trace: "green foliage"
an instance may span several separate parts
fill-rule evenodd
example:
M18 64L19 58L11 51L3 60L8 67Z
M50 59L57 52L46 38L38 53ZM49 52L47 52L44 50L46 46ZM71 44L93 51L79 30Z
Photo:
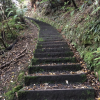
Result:
M42 38L40 38L37 40L43 42L45 40Z
M9 2L12 0L6 0L8 1L4 3L4 4L2 5L6 7L3 7L3 11L1 8L0 14L2 14L2 17L0 17L0 22L1 20L0 25L0 38L2 41L3 46L6 48L7 48L6 43L8 46L7 41L11 41L15 39L19 36L19 31L25 28L26 27L24 17L23 17L26 10L27 9L21 8L23 9L19 9L14 5L9 6L8 7L9 3L5 6L5 3L7 3L9 1ZM6 13L3 13L4 12Z
M22 86L23 84L23 82L22 82L24 78L24 72L21 72L18 77L17 80Z
M47 0L43 0L39 3L43 3L49 1Z
M100 70L100 47L98 47L96 51L93 52L94 58L93 66L95 66L95 71L96 71Z
M20 4L21 3L22 3L26 0L18 0Z
M93 61L93 56L92 52L91 52L88 51L84 53L84 61L88 63L87 64L91 65Z
M8 91L5 95L6 99L9 100L14 100L15 96L15 92L17 92L24 86L21 85L19 85L17 86L10 91Z

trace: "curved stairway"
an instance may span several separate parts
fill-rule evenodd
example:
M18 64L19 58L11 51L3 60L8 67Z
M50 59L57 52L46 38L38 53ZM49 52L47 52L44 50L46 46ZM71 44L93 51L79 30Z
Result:
M74 56L73 52L72 52L68 46L68 44L64 40L58 31L50 25L40 21L34 20L40 27L39 39L38 40L37 47L34 54L34 59L32 59L32 67L29 67L29 75L25 76L25 83L26 87L25 87L18 92L18 100L94 100L94 89L88 85L83 83L88 79L86 79L86 75L84 72L80 71L82 68ZM32 20L34 19L30 18L28 19ZM82 73L79 73L80 72Z

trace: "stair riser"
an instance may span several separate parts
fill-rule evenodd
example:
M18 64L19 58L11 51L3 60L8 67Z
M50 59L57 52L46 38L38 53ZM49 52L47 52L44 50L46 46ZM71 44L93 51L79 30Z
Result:
M50 39L64 39L61 37L39 37L45 40Z
M74 89L70 89L68 90L47 90L41 91L43 90L39 91L19 91L18 94L18 100L33 100L34 97L34 100L94 100L94 90L92 89L78 89L72 90Z
M65 63L69 62L72 63L76 63L77 62L76 58L72 57L74 58L56 58L44 59L39 58L41 59L38 58L37 60L37 58L35 59L36 58L32 59L32 65L34 65L44 63Z
M50 57L70 57L74 55L73 52L63 53L59 53L61 52L57 53L56 52L54 53L43 53L45 54L41 53L36 53L35 52L34 57L37 58Z
M86 80L86 75L84 74L74 74L70 75L63 75L55 76L57 75L45 76L26 76L25 79L25 84L26 86L37 83L39 84L42 83L66 83L65 80L68 80L69 83L71 83L75 82L73 83L78 82L85 82Z
M62 37L62 36L58 34L59 35L54 34L56 35L52 34L54 35L48 35L44 34L46 35L39 34L39 37Z
M43 39L43 42L47 42L51 41L55 42L56 41L65 41L62 39Z
M31 74L35 72L38 72L47 71L45 72L50 71L77 71L83 69L79 66L81 65L60 65L56 66L41 66L33 67L29 67L28 70L29 74Z
M54 42L50 41L52 42L47 42L42 43L40 42L36 44L38 45L53 45L51 44L56 45L69 45L65 42Z
M49 35L47 36L57 35L55 36L59 35L58 36L61 34L57 33L41 33L39 36L43 35L41 36L45 35L46 36Z
M59 44L60 45L66 45L68 43L64 42L54 42L50 41L52 42L38 42L37 45L46 45L51 44L55 45Z
M63 47L67 47L68 45L67 44L63 45L65 44L61 45L59 44L55 45L51 44L53 45L37 45L37 49L44 48L54 48L58 47L56 48Z
M40 53L53 52L68 52L72 51L68 48L50 48L52 49L45 48L47 49L37 49L36 48L35 53Z
M64 40L56 40L48 41L44 41L41 37L38 42L45 43L49 42L50 43L62 42L67 42ZM41 42L41 40L42 40L42 41Z
M52 36L49 35L45 36L39 36L39 38L62 38L62 36Z

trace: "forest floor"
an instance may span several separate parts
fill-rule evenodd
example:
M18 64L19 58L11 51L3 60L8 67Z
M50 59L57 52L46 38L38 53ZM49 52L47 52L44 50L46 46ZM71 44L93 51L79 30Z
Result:
M35 49L37 43L38 33L38 28L33 24L29 21L27 19L27 22L28 28L25 29L20 32L21 35L19 36L18 41L15 45L10 51L4 52L4 54L2 55L0 55L0 68L3 66L6 66L2 69L0 69L0 96L0 100L5 100L4 98L4 94L9 91L14 87L15 87L20 84L18 80L18 75L23 71L24 71L26 75L28 73L26 72L25 71L29 65L29 63L30 63L33 56L33 52ZM9 65L6 64L9 63Z

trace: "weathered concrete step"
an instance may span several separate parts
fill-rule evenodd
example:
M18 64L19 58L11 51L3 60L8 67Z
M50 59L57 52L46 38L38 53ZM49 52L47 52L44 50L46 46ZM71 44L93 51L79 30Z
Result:
M74 53L72 52L47 52L45 53L34 53L34 57L37 58L52 57L70 57L74 55Z
M53 34L49 33L51 34L39 34L39 37L54 37L52 36L57 37L63 37L59 34Z
M31 84L40 83L38 84L43 83L66 83L66 79L69 83L76 83L77 82L82 83L86 81L87 79L86 78L86 74L82 73L83 74L72 74L58 75L49 75L49 73L45 75L46 74L41 73L40 72L38 76L38 72L36 77L36 73L35 75L30 74L27 76L25 76L25 85L27 86Z
M29 74L31 74L35 72L46 71L77 71L82 69L83 68L79 65L81 64L76 64L72 63L74 64L63 64L51 65L47 65L33 66L29 67L28 70Z
M62 38L58 39L44 39L42 40L46 42L49 41L64 41L64 39L60 39Z
M53 42L55 43L50 43L50 45L48 41L48 44L40 44L42 45L38 44L36 45L39 46L45 46L43 47L48 46L61 46L61 47L65 46L65 47L69 45L66 43L65 44L59 43L60 44Z
M65 40L57 40L57 41L40 41L39 39L38 43L41 43L42 44L42 43L49 43L49 44L56 43L57 44L57 42L60 44L62 44L62 42L67 42ZM61 43L60 42L61 42ZM67 44L67 43L66 44Z
M37 49L42 48L50 48L63 47L68 47L68 45L66 44L49 44L47 45L37 45Z
M45 40L48 39L64 39L61 37L40 37Z
M46 37L53 38L62 38L62 36L58 35L41 35L43 36L39 36L39 38L48 38Z
M55 33L51 32L53 33L49 32L51 33L45 33L43 32L39 35L46 35L44 36L49 35L60 35L60 33Z
M35 53L39 53L52 52L70 52L71 50L67 47L61 47L57 48L49 48L37 49L36 48Z
M39 42L36 44L41 45L55 44L67 44L67 42L63 41L53 41L55 42L49 41L51 42Z
M64 39L43 39L42 41L44 42L51 41L64 41Z
M44 34L45 35L39 34L39 37L63 37L59 34L48 35Z
M54 58L48 57L50 58L36 58L32 59L32 65L40 64L47 63L69 63L67 62L73 63L77 63L77 61L75 57L66 57L58 58L60 57Z
M45 90L25 90L23 89L18 92L18 100L33 100L34 97L34 100L94 100L95 96L94 98L95 90L90 88L86 88L84 89L59 89Z

